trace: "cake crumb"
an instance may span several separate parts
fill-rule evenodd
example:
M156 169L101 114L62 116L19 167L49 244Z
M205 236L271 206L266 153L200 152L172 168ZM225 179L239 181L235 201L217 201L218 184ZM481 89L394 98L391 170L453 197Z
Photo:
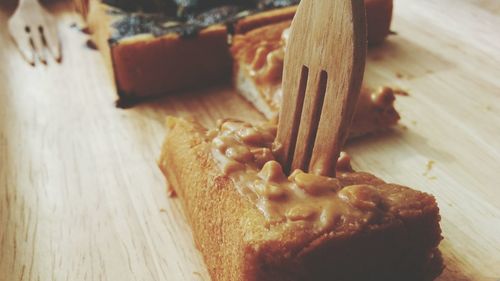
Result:
M81 30L79 31L85 34L90 35L91 33L91 31L89 27L88 26L84 26L82 27L78 30Z
M414 76L410 74L404 74L400 72L395 72L395 74L396 78L400 79L404 79L409 80L413 78L414 78Z
M160 212L166 213L167 212L166 209L162 208L160 208Z
M93 40L89 39L86 42L86 47L93 50L97 50L98 48L96 44Z
M170 198L173 198L177 196L176 192L172 188L168 188L167 192L167 196Z
M404 96L409 96L409 95L408 91L404 90L400 88L393 88L393 92L395 95Z
M424 176L428 176L428 175L431 171L435 163L435 161L433 160L428 160L426 164L426 168L423 174Z
M146 98L134 97L130 95L132 94L125 92L119 90L118 92L119 98L115 103L115 107L122 109L128 109L133 107L138 104Z

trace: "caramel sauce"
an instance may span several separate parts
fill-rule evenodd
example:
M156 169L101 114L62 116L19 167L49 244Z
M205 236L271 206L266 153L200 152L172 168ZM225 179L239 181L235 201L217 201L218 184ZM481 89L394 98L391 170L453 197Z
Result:
M252 77L255 84L258 89L261 96L266 102L270 106L277 112L281 103L281 86L283 67L284 54L287 32L282 32L289 27L291 21L287 21L276 24L271 28L258 29L250 32L259 34L255 36L238 35L239 39L243 36L246 40L241 40L232 47L237 60L241 60L240 65L248 75Z
M256 127L247 123L233 120L219 121L218 128L207 133L212 146L212 154L224 174L233 180L239 193L253 203L271 225L287 223L294 224L304 224L315 231L320 232L333 226L338 223L347 224L363 225L376 219L384 205L383 197L373 184L379 184L383 182L370 175L363 173L355 173L351 170L349 156L343 153L339 159L338 172L338 178L329 178L307 173L296 169L289 177L284 174L281 166L275 159L271 149L276 133L276 125L267 123Z

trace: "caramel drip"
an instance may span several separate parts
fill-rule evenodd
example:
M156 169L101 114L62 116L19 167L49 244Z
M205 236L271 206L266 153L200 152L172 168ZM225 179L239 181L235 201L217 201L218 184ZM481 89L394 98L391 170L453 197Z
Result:
M284 174L281 165L276 161L271 151L271 146L276 133L276 127L272 124L265 124L258 126L253 126L247 123L233 120L226 120L219 123L218 129L209 132L212 142L212 153L224 174L233 180L239 193L253 203L264 216L270 225L303 223L314 230L320 232L338 223L349 224L366 224L376 218L383 203L382 197L379 193L378 189L371 185L373 178L366 178L365 174L360 175L355 181L348 184L340 178L329 178L306 173L300 170L296 170L288 177ZM344 173L349 173L352 182L352 174L349 158L344 152L339 160L339 174L341 178Z

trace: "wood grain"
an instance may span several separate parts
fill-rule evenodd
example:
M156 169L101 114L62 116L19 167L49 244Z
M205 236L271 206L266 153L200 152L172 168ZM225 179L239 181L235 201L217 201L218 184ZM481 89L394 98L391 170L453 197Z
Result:
M98 53L85 47L87 36L68 26L79 18L71 11L61 11L59 16L64 55L62 64L33 68L22 61L7 35L5 25L10 9L0 12L0 281L35 280L210 280L199 254L196 250L178 200L166 198L166 182L155 164L164 134L163 121L166 114L197 118L205 125L213 125L217 118L232 117L254 120L263 118L226 86L156 100L129 110L116 109L114 90ZM496 281L500 279L500 162L500 37L498 31L500 16L496 0L432 1L397 0L393 30L398 33L381 47L370 51L366 77L370 86L389 84L407 90L411 96L398 98L397 106L402 114L402 125L392 132L358 140L347 144L356 168L374 173L388 181L407 185L435 194L441 209L444 240L441 247L447 267L439 281L472 280Z

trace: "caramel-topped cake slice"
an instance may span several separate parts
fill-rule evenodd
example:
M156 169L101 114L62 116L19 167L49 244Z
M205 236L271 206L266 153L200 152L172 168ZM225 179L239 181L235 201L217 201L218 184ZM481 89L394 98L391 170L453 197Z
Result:
M221 121L216 129L208 131L196 123L169 117L167 121L168 134L165 140L159 164L170 185L181 199L186 214L192 227L196 243L203 256L214 281L286 281L340 280L345 281L390 280L432 280L442 271L442 263L438 248L441 237L439 210L433 196L403 186L386 183L372 174L352 171L348 155L342 154L337 166L337 178L322 177L296 170L289 176L284 174L280 164L275 161L271 146L276 134L276 126L272 124L263 124L256 126L243 122L232 120Z
M234 83L239 93L249 101L269 119L275 118L278 114L281 105L282 95L282 79L284 55L291 21L282 22L255 29L245 34L235 35L231 49L234 60ZM358 136L383 130L395 125L399 119L399 115L394 107L395 96L393 90L388 87L382 87L374 91L366 87L362 87L350 132L350 137Z

